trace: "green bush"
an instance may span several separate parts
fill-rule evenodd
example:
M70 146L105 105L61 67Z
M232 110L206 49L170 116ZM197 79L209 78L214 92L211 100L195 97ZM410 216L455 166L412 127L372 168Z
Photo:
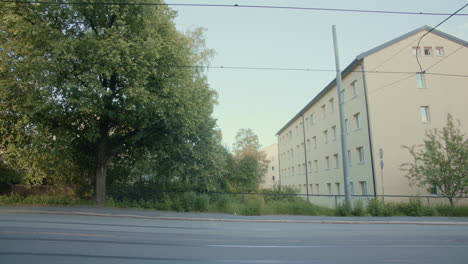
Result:
M209 205L210 200L208 195L206 194L201 194L196 197L196 198L194 206L195 211L202 212L208 211Z

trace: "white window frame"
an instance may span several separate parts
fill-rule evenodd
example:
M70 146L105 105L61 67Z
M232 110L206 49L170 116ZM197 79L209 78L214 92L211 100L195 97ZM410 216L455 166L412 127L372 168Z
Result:
M364 150L362 146L357 148L356 147L356 151L358 164L363 164L365 162L364 155Z
M339 167L339 157L337 153L333 155L334 159L335 167L335 169L338 169Z
M439 56L444 56L444 48L442 47L435 47L435 55L441 57Z
M423 123L427 124L431 123L430 112L429 106L420 106L420 110L421 120Z
M359 94L359 90L358 81L356 80L352 82L353 92L353 97L357 97Z
M424 73L416 73L416 77L417 87L420 88L426 88L426 85Z
M418 56L419 54L419 49L420 51L419 47L412 47L412 55L414 56Z
M355 114L354 117L356 126L356 130L358 130L362 128L362 124L361 115L359 112Z

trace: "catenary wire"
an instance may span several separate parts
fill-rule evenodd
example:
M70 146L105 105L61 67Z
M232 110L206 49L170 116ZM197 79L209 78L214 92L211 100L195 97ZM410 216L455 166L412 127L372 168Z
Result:
M41 1L0 1L0 3L34 4L64 5L118 5L122 6L126 5L141 6L169 6L192 7L206 7L229 8L246 8L269 9L299 10L306 11L314 11L337 12L360 13L388 14L395 15L419 15L442 16L453 15L449 13L425 12L395 11L385 10L375 10L355 9L333 8L310 7L290 6L257 5L226 4L206 4L194 3L190 4L186 3L153 3L143 2L139 3L121 2L94 3L88 2L63 2ZM460 16L468 16L468 14L454 14Z

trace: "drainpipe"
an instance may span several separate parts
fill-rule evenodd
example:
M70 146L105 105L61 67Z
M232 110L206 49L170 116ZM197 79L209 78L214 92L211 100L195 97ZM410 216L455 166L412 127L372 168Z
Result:
M374 197L376 200L377 198L377 193L376 180L374 162L374 151L371 131L370 120L369 107L368 102L367 87L366 82L364 64L363 66L362 60L360 64L362 71L362 75L365 100L366 113L367 119L367 123L369 139L370 150L371 166L373 183Z
M305 167L306 185L306 189L307 201L309 201L309 193L308 186L309 188L308 179L308 173L307 156L306 140L305 131L305 127L304 116L303 114L301 115L302 119L303 131L303 135L304 153Z
M278 166L279 183L279 189L281 192L282 188L281 171L281 160L280 143L280 136L282 135L278 134L277 136L278 136Z

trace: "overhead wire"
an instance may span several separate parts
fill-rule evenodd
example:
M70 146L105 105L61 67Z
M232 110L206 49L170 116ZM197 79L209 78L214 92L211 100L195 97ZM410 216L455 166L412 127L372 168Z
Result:
M468 6L468 3L465 4L465 5L460 8L448 17L446 18L434 27L427 32L421 36L416 47L418 51L421 42L424 37L441 25L447 21L459 12ZM419 60L419 52L416 52L416 59L421 71L422 73L423 71L423 69L421 64Z
M191 3L193 4L185 3L156 3L142 2L138 3L122 2L71 2L49 1L24 1L2 0L0 3L34 4L64 5L101 5L140 6L169 6L192 7L206 7L229 8L245 8L268 9L278 9L291 10L312 11L339 12L364 13L382 14L401 15L416 15L439 16L443 16L452 15L449 13L425 12L396 11L386 10L375 10L355 9L333 8L312 7L290 6L259 5L226 4L209 4ZM461 16L468 16L468 14L455 14Z

